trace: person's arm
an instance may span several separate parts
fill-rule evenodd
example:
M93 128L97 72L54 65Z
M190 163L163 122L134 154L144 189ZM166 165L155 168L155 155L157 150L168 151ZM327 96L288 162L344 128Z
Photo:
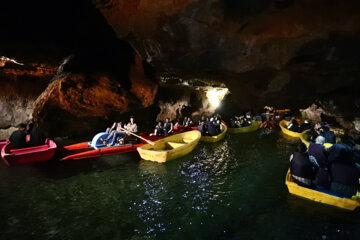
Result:
M293 158L293 154L291 154L289 161L291 162Z
M116 122L115 121L109 131L109 133L113 131L114 130L116 126Z
M133 124L135 125L133 129L133 133L137 133L138 131L137 124Z
M287 128L288 129L290 129L291 128L293 124L291 123L290 123Z

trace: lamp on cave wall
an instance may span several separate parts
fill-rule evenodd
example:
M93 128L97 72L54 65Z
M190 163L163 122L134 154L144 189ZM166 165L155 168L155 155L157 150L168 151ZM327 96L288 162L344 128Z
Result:
M230 91L226 88L213 88L206 91L206 95L211 106L216 109L216 108L220 106L220 104L223 99L229 92Z

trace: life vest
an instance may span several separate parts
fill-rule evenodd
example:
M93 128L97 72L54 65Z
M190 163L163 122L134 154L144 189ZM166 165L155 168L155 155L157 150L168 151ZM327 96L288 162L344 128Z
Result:
M313 179L314 179L315 175L314 168L313 164L311 163L309 159L309 155L307 153L303 153L295 152L293 155L293 157L290 163L290 172L291 174L302 178Z

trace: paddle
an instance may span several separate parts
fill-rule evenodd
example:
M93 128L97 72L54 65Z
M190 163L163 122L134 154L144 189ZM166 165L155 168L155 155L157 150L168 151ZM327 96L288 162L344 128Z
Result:
M125 132L130 134L134 136L143 140L152 145L155 145L155 143L138 135L127 130L123 128L119 128L124 131L125 131Z

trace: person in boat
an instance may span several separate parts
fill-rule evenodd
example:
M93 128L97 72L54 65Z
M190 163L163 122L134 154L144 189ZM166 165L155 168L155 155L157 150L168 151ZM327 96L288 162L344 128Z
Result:
M234 118L230 118L229 123L230 127L233 128L238 128L239 127L236 123L235 119Z
M199 126L203 123L201 122L205 122L205 118L203 115L199 121L198 122L198 126Z
M130 117L130 122L126 125L124 127L127 131L133 133L137 133L138 131L138 127L136 123L135 124L135 120L134 117Z
M180 120L177 120L174 125L173 128L174 130L178 130L180 126Z
M215 136L219 134L218 130L214 123L213 122L213 118L210 118L210 121L206 123L207 132L209 136Z
M220 121L218 117L214 117L213 124L214 124L216 128L218 133L221 133L222 132L221 119Z
M308 120L306 120L308 119L304 120L304 123L300 125L299 132L302 132L308 130L312 128Z
M321 123L317 122L319 123L317 123L313 126L315 127L311 129L309 135L309 141L314 142L315 142L315 139L319 136L320 136Z
M305 144L300 142L297 146L296 150L290 157L290 172L292 176L297 183L301 185L307 186L311 186L315 176L318 165L315 159L306 152L307 149Z
M185 127L189 127L193 125L193 122L190 117L187 117L187 121L186 122Z
M131 116L130 118L130 122L126 125L123 127L127 130L125 131L126 135L124 140L128 142L134 142L134 143L138 141L138 139L134 136L130 134L133 133L137 133L138 131L138 127L135 121L134 117Z
M166 130L164 126L162 121L158 121L158 123L155 127L154 133L150 135L153 136L162 136L166 134Z
M46 145L45 144L46 139L43 133L38 127L36 123L32 123L30 124L29 125L29 131L30 137L29 144L28 144L30 147Z
M296 119L293 117L290 122L290 123L287 128L289 130L294 132L298 132L299 130L299 125Z
M352 154L345 149L341 147L339 153L332 163L331 166L331 177L332 181L330 186L330 190L343 196L349 198L356 194L356 193L359 188L360 169L358 168L352 160Z
M200 122L202 123L197 127L198 132L199 130L202 136L206 136L207 134L206 124L205 121Z
M18 129L13 132L9 138L9 140L11 144L12 149L19 149L23 148L28 147L28 145L26 141L26 124L22 123L18 125Z
M186 127L187 123L187 117L185 116L182 123L182 126Z
M330 130L329 126L326 126L326 125L322 127L320 131L322 136L325 138L325 143L329 143L334 144L336 143L336 137L334 132Z
M167 118L165 119L164 128L166 132L166 134L171 134L173 131L173 124L170 120L170 118Z
M118 141L121 145L122 144L124 143L124 139L126 135L124 131L123 132L123 127L122 122L115 122L112 127L109 131L110 133L106 139L104 139L100 138L104 145L111 146L115 145ZM108 143L111 138L111 144L108 144Z
M326 149L323 144L325 143L325 141L324 137L320 136L316 138L315 143L310 143L308 149L308 154L316 159L316 161L318 164L319 168L316 174L314 182L315 186L321 189L329 189L331 180L330 177L329 165L328 163Z

